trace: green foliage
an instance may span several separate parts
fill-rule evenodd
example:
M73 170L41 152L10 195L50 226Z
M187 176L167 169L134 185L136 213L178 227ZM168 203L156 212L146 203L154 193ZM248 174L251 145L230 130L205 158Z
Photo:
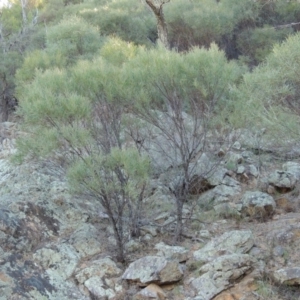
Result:
M18 31L19 31L22 25L22 20L21 16L22 12L20 4L16 5L14 5L10 8L2 8L0 14L0 23L2 24L3 28L3 34L5 35L9 35Z
M76 17L71 17L73 18L65 19L58 24L49 28L46 35L46 49L32 51L26 56L22 66L18 71L16 75L17 82L19 86L18 90L18 94L20 94L24 84L30 82L35 78L37 70L42 71L56 67L63 68L73 64L81 58L88 59L92 59L99 50L102 44L103 40L99 34L98 29L90 25L83 20Z
M69 63L74 63L78 59L83 57L90 58L98 51L102 44L102 40L100 36L97 28L92 26L85 21L77 17L71 17L61 21L58 25L53 26L48 29L46 38L47 51L51 53L59 53L64 57L66 57Z
M22 102L21 111L20 111L25 118L24 120L32 125L38 125L48 127L63 124L67 124L87 118L91 109L87 100L85 100L82 96L78 95L69 89L68 72L57 69L45 71L45 73L37 72L35 80L31 84L24 87L22 94L27 99Z
M271 131L271 127L277 131L281 123L287 128L295 128L299 115L299 105L298 100L300 96L300 81L299 77L300 59L299 46L300 48L300 33L289 37L286 41L281 44L277 44L273 49L272 53L267 57L265 63L257 67L252 73L248 73L244 75L243 82L240 87L236 90L236 111L239 115L242 123L247 126L251 126L255 125L260 126L267 126ZM238 127L243 124L237 124Z
M16 51L12 51L7 53L0 52L0 85L5 83L6 84L13 85L14 81L14 75L16 70L21 64L22 63L22 59L21 54ZM2 88L0 86L0 90L3 91L3 85Z
M113 148L109 154L105 155L94 155L87 157L84 161L79 159L68 169L68 176L70 184L73 190L78 193L91 193L99 194L104 193L108 195L125 192L129 198L133 199L138 197L139 191L147 180L149 171L149 161L147 157L140 156L136 149L130 148L125 149ZM119 181L118 174L113 170L121 169L124 176L127 180L125 184Z
M64 5L63 0L50 0L52 1L47 1L47 2L41 11L40 10L39 22L43 24L46 24L47 26L53 22L57 22L62 19L63 16L65 11L64 10Z
M44 71L51 68L57 67L61 68L67 66L66 58L59 52L50 54L45 51L40 50L36 50L31 52L25 59L21 68L17 72L16 77L17 81L20 86L20 89L23 89L22 84L27 83L33 80L36 74L35 75L36 70Z
M143 156L135 149L125 148L121 135L122 110L117 96L118 68L103 59L103 57L93 61L81 61L73 67L68 69L49 69L45 71L36 71L34 79L26 84L21 91L21 100L18 113L23 120L23 128L31 133L18 140L18 152L15 158L18 162L29 155L40 158L45 157L52 159L63 156L63 163L67 167L70 186L75 192L91 196L100 203L107 213L113 227L118 247L118 256L120 261L124 261L124 251L123 246L126 232L138 235L138 222L141 212L141 206L147 181L149 169L149 159Z
M130 59L137 55L137 53L139 48L135 45L132 43L126 42L118 38L112 37L104 44L100 51L100 55L104 58L109 62L117 66L119 66Z
M208 47L213 42L218 42L220 43L224 35L232 35L236 25L242 22L246 23L250 21L254 23L259 11L259 6L257 2L245 0L232 0L212 1L208 0L194 1L186 1L174 0L165 6L166 19L169 26L170 38L171 44L179 49L187 49L195 45L204 46Z
M292 22L298 22L295 20L299 20L300 8L298 1L292 1L280 0L274 1L258 0L261 2L260 19L260 24L281 25Z
M79 10L79 16L85 19L90 23L100 28L102 34L116 36L126 41L130 41L139 44L150 44L148 38L153 39L153 35L156 36L156 31L155 18L146 10L146 6L141 3L141 1L129 0L121 0L117 1L109 1L105 4L95 6Z
M124 68L124 75L123 75L125 86L123 89L125 95L129 100L136 99L137 103L143 101L153 106L164 103L164 98L175 93L184 104L188 99L192 98L200 102L205 106L212 106L223 105L230 96L230 86L236 84L240 79L244 69L233 62L228 62L223 51L219 50L214 43L208 50L201 48L194 48L183 55L173 51L168 51L160 48L156 49L140 51L138 55L127 63Z
M77 65L72 68L71 73L72 81L70 84L70 88L77 93L81 95L90 99L91 103L99 103L105 105L107 102L112 104L119 105L121 91L120 90L122 79L120 75L120 69L112 64L109 63L100 57L92 61L80 61Z
M292 33L292 28L275 29L274 27L264 26L266 27L245 30L241 32L237 39L237 48L240 53L243 53L243 56L239 58L245 61L251 65L256 65L264 60L267 55L272 51L274 44L283 41L288 35Z
M15 51L11 51L9 52L0 52L0 97L1 101L0 103L3 109L3 113L1 121L6 121L7 115L13 108L15 104L13 95L15 86L14 77L16 70L21 65L22 61L22 57L20 53ZM3 107L7 107L4 110Z

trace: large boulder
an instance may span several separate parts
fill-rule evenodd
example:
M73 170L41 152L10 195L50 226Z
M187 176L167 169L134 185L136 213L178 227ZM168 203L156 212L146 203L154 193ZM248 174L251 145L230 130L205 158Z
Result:
M118 276L122 271L110 257L107 257L102 259L93 261L87 266L85 266L75 272L75 277L78 282L82 284L83 284L89 279L92 277L100 277L98 278Z
M269 194L257 191L254 192L248 191L243 196L241 200L242 204L242 214L254 218L265 218L273 214L276 207L276 204L272 196L269 195Z
M77 228L74 232L70 237L70 243L77 251L82 257L89 257L101 252L102 251L102 247L98 237L98 232L96 228L90 224L83 223L78 229Z
M157 255L160 256L164 257L167 259L176 260L180 262L183 262L187 260L189 251L186 248L178 246L169 246L165 244L162 242L159 243L155 245L155 249L159 251L158 252Z
M283 170L293 175L296 179L297 181L300 180L300 164L296 162L287 162L282 166L283 168Z
M37 250L33 257L36 263L38 263L45 269L48 276L52 278L53 281L61 279L64 280L68 279L74 272L81 257L78 253L75 248L70 245L62 244L57 245L59 246L52 246L50 245L41 249Z
M231 231L225 233L221 236L215 238L208 243L202 248L194 252L193 255L194 259L201 262L206 263L212 260L221 255L238 253L239 254L247 253L253 246L254 244L253 236L251 231Z
M12 165L5 159L0 159L0 253L1 259L0 272L3 282L0 295L1 300L23 298L37 300L46 299L53 300L60 299L64 300L71 299L91 299L82 292L71 278L80 261L99 252L101 248L99 242L99 233L93 226L86 223L89 218L96 219L98 208L96 203L87 203L86 199L72 197L68 192L67 184L59 169L54 165L46 162L42 164L30 162L19 165Z
M111 299L115 297L116 295L115 291L111 288L107 287L107 285L105 282L105 281L98 277L91 277L85 282L85 286L89 291L90 295L92 298L93 299Z
M234 179L227 176L225 176L221 184L208 191L199 196L198 202L205 203L210 202L216 205L221 203L228 202L234 197L237 197L241 192L241 187L239 183L235 180Z
M202 266L199 271L203 274L198 278L194 279L191 283L193 288L197 291L197 296L193 299L209 300L230 286L233 281L241 277L251 270L253 264L253 260L251 256L247 254L231 254L229 255L224 255L217 258L211 262Z
M141 286L145 286L151 283L163 284L168 283L177 282L183 277L183 273L179 264L178 261L170 261L163 257L153 256L147 256L137 260L130 264L123 274L122 279L138 282Z
M275 171L269 175L268 179L268 183L273 186L277 188L281 191L283 191L283 189L289 190L294 189L296 183L296 179L295 176L291 173L287 171L283 171L277 170Z
M288 267L286 268L280 269L274 272L273 275L275 281L280 284L293 285L300 285L300 267Z
M118 268L116 264L109 256L105 258L90 262L87 267L85 262L81 270L75 272L75 277L78 282L80 286L84 286L89 292L91 296L100 299L105 299L105 297L109 299L115 297L118 292L122 290L122 286L114 281L112 280L107 280L108 277L111 278L121 275L122 270Z

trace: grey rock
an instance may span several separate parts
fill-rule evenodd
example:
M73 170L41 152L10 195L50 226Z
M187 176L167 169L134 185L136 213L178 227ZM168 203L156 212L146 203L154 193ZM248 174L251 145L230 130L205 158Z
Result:
M240 213L237 206L232 203L219 203L221 204L214 205L214 209L217 215L222 216L226 218L233 217L239 217L240 215Z
M147 235L143 236L143 240L145 241L149 241L153 239L153 236L149 234L145 234Z
M87 280L86 280L84 286L88 289L90 293L94 298L101 299L112 299L116 295L112 288L107 288L107 287L101 278L97 277L92 277Z
M210 185L213 186L217 186L221 184L222 184L223 180L226 175L228 171L228 170L220 166L215 166L215 171L213 166L212 165L212 171L208 174L207 179Z
M107 277L111 277L120 275L122 271L110 257L107 257L102 259L93 261L88 264L90 265L80 270L76 270L75 275L75 277L79 283L83 284L89 279L92 277L100 277L98 278Z
M169 217L170 213L168 212L162 212L164 213L160 213L154 220L160 222L158 221L163 221L167 219Z
M249 164L249 174L255 177L257 177L259 174L259 172L256 166L251 164L250 166Z
M142 247L141 243L137 241L132 239L133 240L131 240L125 244L125 247L126 251L131 252L138 251ZM152 235L148 234L148 235L151 236L152 239ZM145 239L145 236L144 237Z
M257 191L254 192L248 191L243 196L241 200L242 204L242 214L248 216L255 218L264 218L270 216L274 211L276 207L276 204L272 196L269 195L269 194Z
M239 254L247 253L253 246L254 242L252 232L250 231L232 231L224 233L222 236L215 238L209 242L202 248L194 252L193 256L195 260L200 261L204 263L211 261L217 257L221 255L238 253Z
M260 257L263 253L261 249L257 247L253 247L249 252L250 255L257 258L258 257Z
M230 286L231 282L244 275L250 270L254 262L251 256L247 254L232 254L230 255L224 255L219 257L215 259L211 262L202 266L199 271L203 274L198 278L194 279L191 283L193 287L197 290L198 295L195 299L209 300Z
M135 281L144 286L150 283L155 282L159 284L170 283L179 281L182 277L183 273L178 262L176 261L170 261L163 257L153 256L146 256L130 264L123 274L122 279L133 281Z
M285 188L292 189L294 188L296 183L296 179L294 175L291 173L287 171L283 171L277 170L276 171L269 175L268 180L269 184L279 188Z
M195 187L195 189L197 189L197 185L199 186L199 190L203 189L203 186L209 186L213 187L218 185L222 183L225 176L226 176L227 170L227 169L223 167L217 162L212 161L206 153L202 153L202 154L195 164L192 165L190 171L193 178L193 184Z
M200 230L199 235L201 238L208 238L206 239L211 238L211 235L209 231L207 230Z
M170 205L174 205L175 201L174 196L166 192L159 189L152 195L144 200L144 201L153 211L158 213L156 215L165 213L167 211L162 211L162 209L168 210L167 209L169 204ZM166 175L166 178L162 178L162 182L166 180L166 185L169 181L168 174L163 174ZM160 218L164 219L164 216ZM168 211L168 216L169 214L169 209Z
M238 141L234 142L234 144L232 146L233 149L240 150L241 148L241 143Z
M280 246L282 245L278 245L274 247L272 253L273 251L273 255L276 256L283 256L285 251L284 247Z
M295 177L297 181L300 180L300 164L296 162L288 162L284 164L283 165L283 170L291 174Z
M140 291L139 293L134 296L133 300L162 300L166 299L166 295L164 291L157 285L152 283L145 288Z
M99 234L96 228L90 224L83 223L77 230L74 231L74 232L70 237L69 243L75 248L82 258L92 256L102 251L102 247L100 242L99 241Z
M164 257L169 260L176 260L180 262L183 262L187 260L189 251L183 247L177 246L169 246L165 244L162 242L159 243L155 245L155 249L159 251L158 252L157 255L160 256Z
M241 187L239 183L233 179L226 178L229 176L227 176L223 179L223 183L204 193L200 196L198 201L202 203L211 202L209 203L217 204L225 202L227 202L233 197L234 197L238 196L241 192Z
M226 156L225 159L225 165L228 170L235 171L237 170L238 166L239 165L243 162L243 158L242 155L239 154L234 152L229 151Z
M280 269L274 272L273 275L275 281L281 284L292 285L299 285L300 283L300 267L294 267L292 268L286 268Z
M75 248L70 245L62 244L57 245L59 246L49 246L49 248L44 248L37 250L33 256L36 262L39 262L41 266L45 269L49 277L53 277L53 280L59 280L60 277L63 281L69 278L74 272L81 257L77 252Z
M243 165L239 165L237 168L237 169L236 173L239 174L243 174L246 170L246 169Z
M153 237L157 236L157 228L155 226L145 225L147 226L143 226L140 228L143 234L147 234L148 233L152 235Z

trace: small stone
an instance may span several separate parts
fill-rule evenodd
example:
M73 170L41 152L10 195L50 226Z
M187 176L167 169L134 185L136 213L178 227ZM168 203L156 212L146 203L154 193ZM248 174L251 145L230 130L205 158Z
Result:
M267 192L267 193L271 195L275 194L276 190L274 186L270 185L268 185Z
M131 240L125 244L125 249L130 252L138 251L141 247L141 244L138 242L134 240Z
M200 230L199 235L201 238L210 238L211 236L210 232L207 230Z
M239 165L237 169L237 174L243 174L245 171L245 167L243 165Z
M238 141L236 141L232 146L233 149L240 150L241 148L241 143Z
M280 245L278 245L272 249L274 250L272 251L274 256L283 256L285 251L283 247Z

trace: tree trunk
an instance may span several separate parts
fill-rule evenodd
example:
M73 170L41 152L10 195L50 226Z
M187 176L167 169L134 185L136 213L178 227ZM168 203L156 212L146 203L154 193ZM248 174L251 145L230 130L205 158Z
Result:
M182 233L183 228L182 219L183 203L183 199L180 197L179 196L176 200L177 207L177 211L176 222L177 222L175 232L173 243L173 244L177 244L175 243L180 240Z
M157 1L160 3L156 3L158 2L154 0L146 0L146 2L151 9L155 15L157 20L157 26L158 38L160 42L166 49L170 48L168 40L168 33L164 15L163 10L163 6L164 4L169 2L171 0L163 0Z
M26 10L27 0L20 0L22 9L22 13L23 25L27 24L27 17Z
M112 217L110 213L108 213L110 220L110 221L113 226L114 235L117 245L117 258L118 262L124 263L125 261L125 257L123 239L123 228L120 228L117 223L116 225L116 220Z
M0 122L6 122L8 119L8 98L7 100L5 96L2 97L1 113L0 118Z
M0 122L4 122L8 120L8 114L9 109L8 104L9 98L7 91L7 85L4 77L3 81L3 85L1 99L0 108L1 106L0 117Z

